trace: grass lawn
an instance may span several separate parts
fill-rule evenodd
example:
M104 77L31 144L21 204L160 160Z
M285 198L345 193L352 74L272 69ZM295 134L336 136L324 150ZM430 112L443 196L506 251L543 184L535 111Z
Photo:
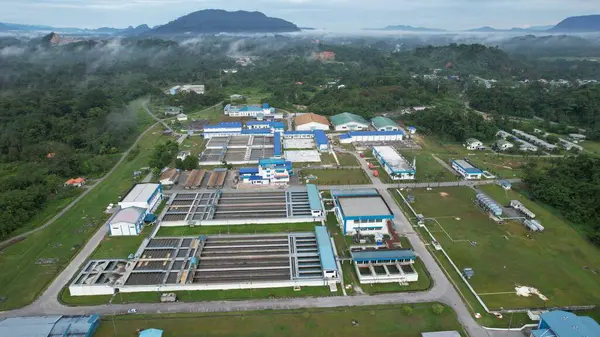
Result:
M306 166L315 165L332 165L337 166L337 161L336 163L334 156L329 153L322 153L320 154L321 158L321 162L319 163L306 163L306 164L310 164ZM298 163L300 164L304 164L305 163Z
M340 166L360 166L360 164L354 155L345 153L337 152L336 151L336 155L340 164Z
M204 138L197 136L193 136L191 137L187 137L180 146L180 150L185 151L190 151L192 156L196 156L198 155L205 149L206 145Z
M310 182L319 185L335 185L358 184L371 184L370 180L362 169L357 168L355 169L305 169L301 171L302 176L314 175L318 178Z
M178 337L197 336L200 330L202 336L237 337L260 337L282 336L293 337L318 336L340 337L376 335L382 337L421 337L421 332L432 331L455 330L461 332L462 336L466 336L452 309L446 306L440 315L433 312L434 303L421 303L423 304L394 305L363 307L351 307L324 309L219 313L193 314L130 315L126 316L104 317L95 336L99 337L135 336L138 329L155 328L164 330L165 335ZM359 321L357 325L352 324L353 320Z
M78 250L99 227L104 224L107 216L104 212L104 207L110 203L116 203L121 196L132 186L132 173L142 167L147 166L148 156L155 144L159 142L164 142L167 138L162 136L162 128L156 126L140 140L140 153L129 160L125 160L111 175L64 215L47 228L31 235L26 239L3 250L0 256L0 296L6 296L7 300L0 304L0 311L21 307L32 302L68 263ZM51 258L58 259L55 263L42 265L35 264L40 258Z
M442 166L438 161L433 158L429 152L425 152L421 150L398 150L410 163L414 159L416 159L416 182L429 182L450 181L454 181L458 180L458 177Z
M320 225L320 223L314 222L307 222L305 223L294 223L272 224L229 225L211 226L201 226L191 227L187 226L171 227L161 227L156 236L192 236L207 235L230 234L241 234L264 233L279 233L302 232L314 232L314 227Z
M141 235L135 236L118 236L112 237L108 235L103 239L98 247L91 257L93 259L118 259L116 258L126 259L131 254L135 254L142 242L149 234L153 230L152 226L144 229L144 231Z
M218 301L227 300L243 300L273 298L316 297L336 296L341 295L341 289L336 292L332 293L328 287L302 287L301 290L297 291L290 287L285 288L247 289L221 290L191 291L183 291L175 292L179 301L186 302ZM137 293L119 293L114 296L111 304L159 303L161 292L141 292ZM68 288L65 288L61 294L60 300L66 304L72 306L101 305L109 303L112 295L84 296L70 296Z
M193 111L184 111L184 113L188 115L188 123L193 119L206 119L212 122L218 120L223 114L223 108L221 104L218 104L213 106ZM158 116L164 116L162 109L154 113Z
M502 225L498 225L492 221L471 202L476 192L465 187L440 188L429 191L422 189L414 189L410 192L416 197L413 206L417 212L436 220L428 220L427 226L460 269L471 266L475 272L471 284L490 309L580 305L600 303L600 295L596 287L600 282L600 274L594 274L592 270L597 270L600 265L600 251L589 243L565 222L542 207L513 191L505 191L496 185L488 185L481 189L501 204L507 204L512 199L518 199L534 212L547 230L542 233L534 233L528 238L528 233L519 222L509 221ZM513 290L516 285L535 287L548 298L545 302L536 296L526 297L517 296Z
M587 140L578 144L579 145L583 146L584 150L590 151L591 152L600 153L600 142Z

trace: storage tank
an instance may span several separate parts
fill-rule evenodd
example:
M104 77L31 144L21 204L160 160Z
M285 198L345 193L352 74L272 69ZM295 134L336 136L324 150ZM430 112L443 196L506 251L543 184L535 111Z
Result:
M531 223L536 226L539 231L543 231L546 229L538 222L540 221L534 220L530 220Z
M494 200L490 198L486 195L482 193L476 194L476 198L480 204L494 215L497 216L501 216L502 214L502 209Z
M526 227L533 231L537 231L539 230L537 226L530 220L525 220L523 223Z

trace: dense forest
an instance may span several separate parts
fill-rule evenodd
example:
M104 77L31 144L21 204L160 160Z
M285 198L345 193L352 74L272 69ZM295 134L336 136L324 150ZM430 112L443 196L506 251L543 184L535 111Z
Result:
M541 201L557 209L570 221L579 225L582 230L594 244L600 246L600 221L599 217L600 211L600 156L583 154L576 156L572 156L556 159L549 165L542 165L530 164L524 180L532 197Z
M531 85L514 87L497 86L487 89L481 86L474 86L467 92L470 102L470 106L478 110L496 114L529 118L538 117L548 121L576 125L589 129L587 134L590 139L600 139L600 85L591 85L560 87L554 87L536 83Z

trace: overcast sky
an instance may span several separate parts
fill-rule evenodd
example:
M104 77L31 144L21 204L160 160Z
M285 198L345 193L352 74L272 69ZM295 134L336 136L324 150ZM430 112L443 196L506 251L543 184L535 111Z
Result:
M121 27L132 25L147 24L152 26L166 23L178 17L197 10L215 8L230 10L253 10L260 11L270 16L279 17L295 23L300 26L307 26L335 31L358 30L367 27L379 27L398 24L439 28L454 30L490 26L498 28L523 27L554 24L568 16L594 14L600 11L598 0L219 0L0 0L0 22L49 25L59 27L97 28L102 26Z

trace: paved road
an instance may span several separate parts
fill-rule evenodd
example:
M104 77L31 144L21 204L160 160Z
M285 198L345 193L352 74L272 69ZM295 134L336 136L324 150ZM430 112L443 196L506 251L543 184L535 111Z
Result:
M462 181L448 182L435 182L413 183L397 183L389 184L381 182L379 185L372 184L362 185L319 185L318 188L322 190L339 189L351 189L374 188L425 188L429 187L433 188L437 187L474 186L487 185L492 184L496 184L496 180L465 181L461 180ZM512 183L516 183L522 181L519 179L505 179Z

